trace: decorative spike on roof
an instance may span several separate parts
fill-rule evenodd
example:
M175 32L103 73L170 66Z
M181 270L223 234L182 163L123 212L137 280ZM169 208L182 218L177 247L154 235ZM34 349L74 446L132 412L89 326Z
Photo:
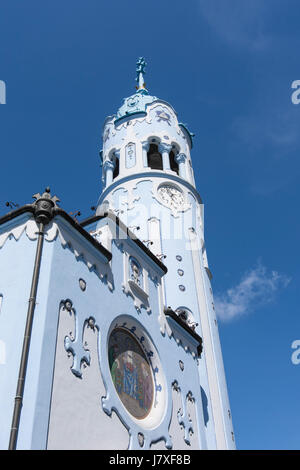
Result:
M144 57L139 57L136 64L136 74L137 72L136 80L138 84L137 88L137 92L141 92L149 94L148 93L148 91L146 89L146 85L144 79L146 63Z
M144 79L146 63L144 58L140 57L137 61L136 66L136 74L137 72L136 80L138 84L135 94L129 97L125 98L123 104L117 112L116 116L115 125L121 120L127 117L134 115L138 115L142 116L146 115L146 106L152 102L157 100L157 97L149 95L148 91L145 87L146 85Z
M114 125L117 126L126 120L133 118L143 117L147 116L147 106L150 105L156 101L163 103L172 108L171 105L163 100L160 100L155 96L150 95L146 87L144 79L146 63L144 57L139 57L136 63L136 82L139 84L136 87L136 92L132 95L123 99L123 103L119 108L114 116ZM193 147L193 140L194 134L188 129L186 125L182 123L178 123L189 141L191 147ZM160 114L160 119L163 119L161 110L156 112ZM176 111L173 108L173 110L176 115ZM100 156L102 160L102 153Z

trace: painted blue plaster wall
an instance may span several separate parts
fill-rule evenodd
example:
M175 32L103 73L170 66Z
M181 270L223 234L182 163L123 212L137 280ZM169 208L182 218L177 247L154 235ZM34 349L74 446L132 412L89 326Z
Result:
M120 315L132 318L141 323L156 346L166 379L167 389L165 393L170 397L171 386L173 381L177 379L184 391L184 386L191 388L196 399L199 412L199 421L203 420L202 413L202 399L200 389L200 383L195 380L194 370L197 370L196 360L182 346L177 344L174 338L160 332L159 315L161 311L156 283L149 279L149 290L151 311L150 315L143 307L139 312L134 306L133 299L122 291L123 276L124 250L142 260L145 254L131 241L121 240L121 244L117 243L112 242L112 260L111 264L115 289L111 293L106 284L102 282L94 272L90 272L83 263L74 260L74 255L67 249L60 248L58 240L53 259L53 276L50 285L50 292L53 288L53 295L51 299L52 310L57 317L60 300L71 298L81 327L89 316L94 316L99 329L99 364L103 379L108 391L108 399L114 399L116 413L120 413L121 420L133 435L132 441L133 449L137 444L136 438L138 430L147 434L147 432L133 424L128 414L116 396L108 368L107 351L108 331ZM170 422L172 404L169 397L168 399L163 426L162 436L167 439L167 432ZM76 412L74 416L68 417L68 426L73 426L75 433L80 425L76 420ZM81 276L87 283L87 288L85 292L79 290L78 280ZM202 448L206 448L206 440L201 431L204 427L199 425L201 441L198 446ZM181 371L179 367L179 359L186 363L185 372ZM150 269L155 270L155 264L149 259L149 266L153 263ZM184 434L178 423L178 433ZM99 400L99 413L102 409L102 405ZM158 278L160 278L159 272L155 272ZM73 407L76 411L76 402ZM195 422L193 426L199 426Z
M62 246L58 236L53 242L44 242L43 258L38 293L38 307L35 313L30 351L28 371L26 381L23 410L18 442L18 449L46 449L51 393L52 387L59 308L60 302L70 297L78 309L85 312L95 309L95 301L101 302L104 308L109 306L109 300L106 295L107 303L102 300L103 290L108 291L107 287L94 272L90 270L82 259L77 260L71 248ZM87 292L82 292L79 287L79 280L82 276L86 280L88 287ZM88 243L84 243L85 249L89 249Z
M197 431L197 448L207 448L207 437L204 431L204 421L200 380L195 377L198 361L187 348L194 348L187 335L182 333L182 343L176 343L176 334L169 336L162 328L161 321L162 307L160 289L162 271L132 240L122 238L113 241L111 266L105 263L102 255L70 226L57 220L59 228L64 230L64 241L68 243L63 246L59 235L44 243L36 306L32 334L17 449L46 449L49 429L49 419L51 415L51 401L56 352L56 343L61 302L70 298L76 311L77 325L76 341L80 343L86 320L92 316L99 332L99 369L107 391L105 404L99 399L99 412L114 410L130 433L130 448L139 448L137 436L140 431L145 434L145 445L162 440L169 445L173 444L168 432L171 418L180 411L173 409L172 396L172 385L175 381L179 384L182 403L183 415L178 420L176 435L183 447L189 446L183 439L189 439L189 419L186 410L186 396L191 391L197 412L197 422L192 424ZM107 346L109 331L120 317L136 322L145 333L155 348L161 376L158 395L163 394L163 411L155 429L146 429L134 422L119 400L113 385L108 367ZM0 317L1 339L7 344L7 364L0 366L1 379L0 386L2 424L1 429L1 447L5 449L8 445L16 384L36 247L36 240L30 240L24 232L18 241L8 239L0 251L0 262L9 267L6 272L1 271L0 284L3 301ZM124 262L126 253L137 258L145 269L151 273L148 279L148 289L150 310L135 308L133 297L123 292L124 276ZM67 419L67 425L77 433L80 429L80 422L76 418L76 403L74 403L74 414ZM79 255L81 251L94 259L98 273ZM111 271L113 289L109 288L106 278L100 276ZM86 281L86 291L82 291L79 286L80 277ZM72 401L73 391L66 391ZM184 371L179 366L179 360L184 364Z
M29 240L24 232L18 241L13 237L5 242L3 246L0 250L0 292L3 296L3 300L0 315L0 339L3 343L5 347L5 364L0 363L0 414L1 418L0 435L0 449L7 449L9 440L16 388L27 312L35 254L36 242ZM25 221L30 216L23 216L7 224L1 226L0 234L12 228Z

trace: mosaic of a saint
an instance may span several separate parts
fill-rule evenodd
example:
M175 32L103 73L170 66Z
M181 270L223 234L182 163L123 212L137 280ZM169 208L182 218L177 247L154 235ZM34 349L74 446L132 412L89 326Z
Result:
M125 330L118 328L112 332L109 340L108 355L111 374L114 385L122 402L129 412L135 417L139 419L146 417L150 410L152 405L154 392L153 381L151 369L144 352L134 337Z

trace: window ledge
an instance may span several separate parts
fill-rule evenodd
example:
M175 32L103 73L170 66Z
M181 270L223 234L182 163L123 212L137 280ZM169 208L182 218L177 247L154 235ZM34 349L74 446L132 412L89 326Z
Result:
M181 328L191 336L194 341L196 341L197 345L197 352L199 357L200 357L203 350L203 341L201 337L191 328L169 307L165 309L164 310L165 316L170 318Z

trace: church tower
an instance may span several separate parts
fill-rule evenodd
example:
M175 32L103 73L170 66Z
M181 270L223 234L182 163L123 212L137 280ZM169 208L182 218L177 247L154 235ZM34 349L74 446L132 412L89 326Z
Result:
M191 153L193 145L193 135L184 124L179 122L175 110L169 103L150 94L146 88L144 77L146 64L144 58L138 58L136 72L136 92L124 100L116 114L107 118L104 124L103 137L103 149L101 153L103 172L102 180L104 188L99 200L97 210L98 215L111 211L169 268L162 281L162 301L165 313L160 315L160 326L162 334L175 337L178 344L182 341L175 334L175 320L179 320L203 339L203 350L201 359L197 358L197 369L200 381L203 416L203 427L202 432L208 448L227 449L235 448L234 437L215 310L211 284L212 275L208 265L204 236L204 207L200 196L195 186ZM176 358L169 356L168 361L176 361ZM101 222L98 227L104 226Z
M203 204L195 185L191 155L193 136L184 124L179 123L176 113L170 104L149 94L144 83L145 61L141 57L137 63L137 91L126 99L115 115L107 118L104 125L102 158L103 188L95 215L79 223L60 207L58 197L51 195L50 188L34 195L35 201L13 210L0 218L0 314L0 449L65 449L146 450L235 449L235 444L221 350L204 239Z

